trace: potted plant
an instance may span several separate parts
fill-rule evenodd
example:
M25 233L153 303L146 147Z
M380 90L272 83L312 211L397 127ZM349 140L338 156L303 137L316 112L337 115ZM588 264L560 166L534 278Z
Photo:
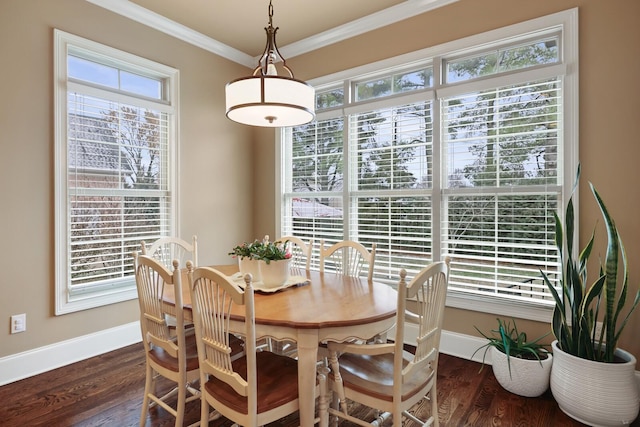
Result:
M248 273L252 275L253 281L261 281L261 276L259 259L257 258L262 242L256 240L251 243L245 242L239 245L235 246L229 254L230 255L238 260L238 265L240 273L243 275Z
M472 358L479 351L484 348L481 370L484 366L487 352L491 350L492 369L497 380L502 387L515 394L528 397L540 396L548 389L552 360L552 356L540 342L548 333L532 341L528 341L526 333L518 330L515 320L507 321L497 318L499 329L491 330L491 334L485 334L476 327L479 333L489 341L473 353Z
M541 274L555 301L552 325L552 330L556 339L552 344L554 359L550 382L551 390L562 411L576 420L593 426L629 425L638 415L640 398L634 373L636 360L633 355L617 347L618 340L630 316L640 302L640 291L636 291L635 298L626 315L621 316L625 305L628 289L628 264L625 249L614 221L594 186L590 182L590 187L601 212L607 232L607 241L604 265L599 261L599 275L593 283L588 284L587 268L594 245L595 230L576 260L574 256L575 221L572 197L566 207L564 227L559 217L554 214L556 225L556 243L560 256L562 271L557 290L545 273ZM617 270L622 266L621 275ZM578 167L577 184L580 172ZM601 328L598 322L602 319Z
M292 254L288 241L270 241L269 236L266 234L262 241L256 240L251 243L244 243L233 248L229 254L238 259L240 273L243 275L247 273L252 274L254 282L261 282L263 287L270 288L281 286L289 279L290 261Z
M256 245L255 252L255 259L260 260L260 269L263 285L268 288L277 287L282 285L289 279L290 271L290 262L292 255L288 241L280 241L270 242L268 234L260 244Z

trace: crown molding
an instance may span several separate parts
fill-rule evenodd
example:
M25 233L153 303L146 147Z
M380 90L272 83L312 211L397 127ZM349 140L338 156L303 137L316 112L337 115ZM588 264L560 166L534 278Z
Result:
M312 36L279 48L282 55L288 59L362 34L421 14L444 6L460 0L406 0L405 2L380 11Z
M201 48L249 68L254 68L256 61L252 56L238 50L185 26L140 6L127 0L85 0L91 3L162 32L193 45Z
M304 54L312 51L403 20L455 2L460 0L407 0L402 3L304 39L279 48L283 56L290 58ZM128 0L85 0L88 2L145 25L249 68L254 68L258 58L251 56L194 30L140 6Z

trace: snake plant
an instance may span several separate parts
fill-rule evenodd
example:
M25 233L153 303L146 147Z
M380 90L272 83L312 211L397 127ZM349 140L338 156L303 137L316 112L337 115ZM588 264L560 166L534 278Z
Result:
M626 301L628 289L628 261L624 246L614 221L595 187L590 182L590 187L601 212L607 232L607 243L604 264L600 260L599 277L588 286L587 271L590 256L594 246L595 228L586 246L579 254L578 260L574 256L575 219L573 201L571 197L566 208L564 229L559 216L554 212L556 228L555 242L559 252L562 265L562 274L559 280L560 294L556 289L546 274L542 272L543 278L555 301L552 324L552 331L558 342L559 348L572 355L585 359L609 363L614 362L614 355L618 340L630 316L640 302L640 290L636 292L635 298L628 312L621 318ZM602 316L602 326L598 332L597 322ZM580 174L579 166L576 185Z

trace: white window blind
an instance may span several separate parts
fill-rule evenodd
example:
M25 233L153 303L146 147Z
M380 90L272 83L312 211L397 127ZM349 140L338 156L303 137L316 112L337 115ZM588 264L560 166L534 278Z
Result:
M68 164L67 179L68 185L70 274L69 290L71 294L103 287L115 286L133 274L131 252L139 249L141 240L152 242L160 236L168 235L171 200L168 177L167 114L160 112L76 93L68 93Z
M458 95L443 100L444 151L447 155L446 168L447 181L443 201L446 214L443 218L443 250L453 257L449 289L468 292L552 300L541 278L541 270L555 278L558 266L558 255L555 247L553 211L557 212L562 204L563 193L558 166L559 147L559 125L561 121L561 82L559 78Z
M400 268L417 271L432 259L432 212L431 199L433 170L431 102L427 101L374 110L351 115L350 139L352 150L351 167L352 172L350 221L347 235L369 247L375 242L377 246L374 275L379 278L394 279Z
M136 297L131 251L139 250L141 241L151 242L160 237L175 234L175 165L176 139L175 130L177 70L56 30L55 34L56 130L56 315L125 300Z
M281 219L279 232L332 243L342 239L358 240L369 248L375 242L377 249L374 278L395 285L400 268L406 268L410 276L432 262L452 257L448 304L457 307L548 321L553 302L542 279L541 270L555 282L560 263L554 241L555 231L554 212L560 216L571 193L577 160L577 25L573 10L416 52L317 80L317 115L320 121L282 131Z
M338 118L316 122L296 128L289 142L287 169L288 175L288 189L283 198L283 225L287 232L280 235L294 234L305 240L312 238L319 242L323 239L328 243L344 239L344 210L342 193L344 184L343 167L343 149L344 119ZM318 267L317 256L313 256L312 266ZM316 255L318 248L314 248Z

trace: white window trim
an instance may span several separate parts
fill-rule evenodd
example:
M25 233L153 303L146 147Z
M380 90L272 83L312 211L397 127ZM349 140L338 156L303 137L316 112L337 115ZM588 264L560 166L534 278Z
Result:
M505 27L413 52L314 79L308 82L318 90L334 87L357 76L378 73L386 69L424 62L424 58L450 57L454 53L463 55L465 51L483 44L492 44L504 39L517 37L524 40L542 32L562 32L561 52L562 64L552 68L563 67L566 71L563 88L564 107L563 112L564 126L562 136L564 143L564 156L562 160L564 173L562 177L564 188L572 189L579 158L579 92L578 69L579 64L578 49L578 7ZM504 300L483 295L479 296L450 292L447 298L447 306L451 307L547 322L551 322L553 303L546 306ZM290 128L276 131L276 192L275 196L276 216L276 229L281 230L283 217L281 195L285 191L281 170L285 162L283 146L285 132L291 132ZM318 114L318 120L345 113L349 106ZM573 195L575 210L579 206L577 189ZM570 191L566 191L563 206L567 205ZM439 120L434 121L434 132L439 131ZM438 165L433 177L439 177L440 169ZM546 69L541 75L547 74Z
M173 111L168 124L169 146L169 186L173 199L173 206L170 215L170 228L177 236L179 220L179 202L177 188L179 142L178 138L179 96L179 71L173 68L59 30L54 28L54 112L55 140L54 159L55 177L54 182L55 210L55 314L59 315L106 305L137 298L134 277L122 280L117 284L106 287L102 286L88 287L78 292L70 293L69 284L70 280L68 244L69 237L67 204L58 200L67 201L67 93L68 89L67 72L67 56L70 49L83 49L101 57L110 58L130 64L167 79L169 83L166 88L167 108Z

